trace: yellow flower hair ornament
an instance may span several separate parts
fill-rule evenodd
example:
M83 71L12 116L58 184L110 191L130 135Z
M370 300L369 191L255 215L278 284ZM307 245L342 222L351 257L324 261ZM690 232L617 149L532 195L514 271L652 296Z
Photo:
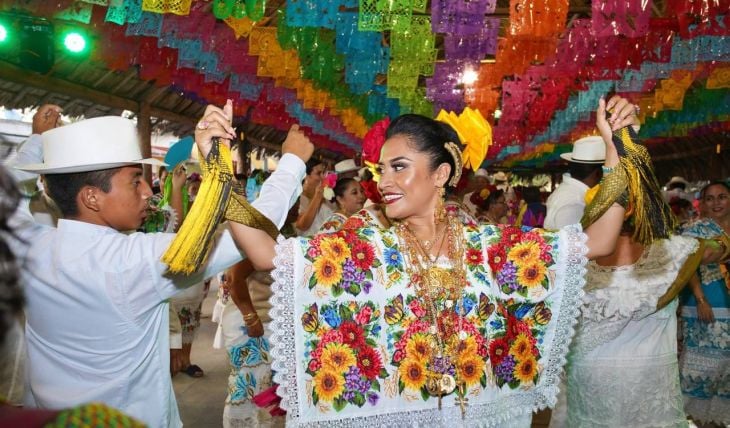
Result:
M462 154L463 165L475 171L480 167L485 158L492 141L492 130L490 125L484 118L479 111L466 107L460 115L442 110L437 115L436 120L450 125L456 132L464 147Z

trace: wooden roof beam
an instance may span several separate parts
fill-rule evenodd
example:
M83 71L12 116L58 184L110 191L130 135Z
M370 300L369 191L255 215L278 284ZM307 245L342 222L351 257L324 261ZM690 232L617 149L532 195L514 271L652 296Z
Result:
M134 100L96 90L61 79L47 76L25 70L4 61L0 61L0 78L6 80L15 82L24 85L32 86L51 93L59 93L74 98L80 98L95 103L113 108L132 111L138 113L140 109L140 103ZM155 107L150 107L150 115L174 122L185 124L193 124L197 121L193 118Z

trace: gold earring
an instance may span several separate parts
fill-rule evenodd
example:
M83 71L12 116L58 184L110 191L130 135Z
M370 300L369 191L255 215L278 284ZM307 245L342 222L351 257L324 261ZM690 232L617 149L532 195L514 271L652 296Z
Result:
M434 213L434 218L435 224L443 223L446 219L446 214L444 206L445 195L445 191L444 187L438 187L438 196Z

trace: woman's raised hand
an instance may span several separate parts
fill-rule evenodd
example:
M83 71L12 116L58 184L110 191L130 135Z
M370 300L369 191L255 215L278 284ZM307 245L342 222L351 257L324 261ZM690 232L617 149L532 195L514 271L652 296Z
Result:
M602 97L599 101L599 106L597 112L597 119L596 124L604 140L611 140L612 132L630 125L639 125L638 114L638 108L628 100L617 95L606 101ZM606 112L609 113L608 118Z
M232 100L228 100L226 104L222 109L212 105L207 106L203 116L196 126L195 131L195 141L199 151L205 159L212 148L213 141L216 137L227 144L236 137L235 130L232 126L233 108Z
M606 158L605 165L611 167L615 166L618 162L618 155L613 140L613 132L626 126L639 124L637 113L637 107L626 99L616 95L607 101L603 97L599 101L599 105L597 110L596 125L606 145Z
M175 168L172 173L172 187L177 190L182 189L185 183L187 178L185 166L181 164L176 167ZM164 187L164 183L161 183L159 186Z

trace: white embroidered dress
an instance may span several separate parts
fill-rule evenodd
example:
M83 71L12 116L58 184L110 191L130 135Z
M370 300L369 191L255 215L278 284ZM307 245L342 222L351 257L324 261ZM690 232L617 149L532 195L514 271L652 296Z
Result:
M589 261L581 316L568 359L567 372L568 390L567 427L687 427L680 388L677 355L677 298L657 312L656 307L658 300L671 285L688 256L697 249L697 240L675 236L669 239L656 242L647 248L635 264L617 267L604 267ZM563 425L553 418L553 426Z

